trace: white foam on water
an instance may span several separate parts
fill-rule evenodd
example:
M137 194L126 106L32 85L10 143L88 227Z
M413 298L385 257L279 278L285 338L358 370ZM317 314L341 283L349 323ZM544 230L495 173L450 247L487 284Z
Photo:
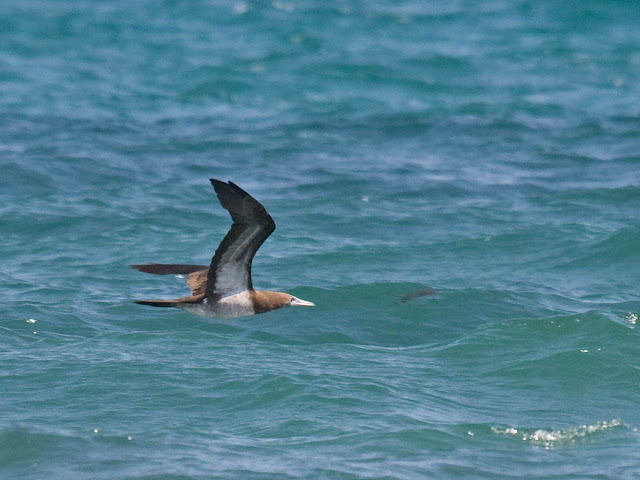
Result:
M504 428L492 427L492 432L499 435L519 437L523 441L542 446L546 449L551 449L558 444L571 444L581 439L585 438L598 432L618 427L623 425L621 419L612 419L614 420L599 422L593 425L583 425L563 430L553 430L539 429L532 431L529 429L519 429L511 427Z

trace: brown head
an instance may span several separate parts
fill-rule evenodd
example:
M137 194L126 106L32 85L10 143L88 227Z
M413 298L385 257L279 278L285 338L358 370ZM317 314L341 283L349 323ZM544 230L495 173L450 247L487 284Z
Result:
M280 308L290 306L316 306L311 302L305 301L289 294L280 292L262 291L251 291L251 298L254 307L255 313L263 313Z

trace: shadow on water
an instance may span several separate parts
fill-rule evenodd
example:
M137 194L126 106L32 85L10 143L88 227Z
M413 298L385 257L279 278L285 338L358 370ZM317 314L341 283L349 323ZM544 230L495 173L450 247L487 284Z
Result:
M523 306L519 305L520 300L510 293L491 290L437 290L416 283L374 283L339 287L335 289L324 289L305 287L294 289L290 293L315 302L317 307L306 309L289 308L263 315L223 321L246 329L245 334L256 339L281 343L342 343L396 347L445 344L485 324L523 315ZM207 328L219 328L210 324Z
M245 327L247 335L261 340L288 343L344 343L392 347L431 346L446 345L468 336L474 332L519 319L525 319L533 322L566 314L580 315L593 309L609 312L613 305L592 302L587 305L558 295L551 300L546 292L535 291L483 289L437 290L415 283L375 283L345 286L332 289L302 287L292 290L293 294L310 299L316 304L315 308L290 308L263 315L235 320L233 324ZM617 323L630 324L615 313ZM634 306L624 303L626 309Z

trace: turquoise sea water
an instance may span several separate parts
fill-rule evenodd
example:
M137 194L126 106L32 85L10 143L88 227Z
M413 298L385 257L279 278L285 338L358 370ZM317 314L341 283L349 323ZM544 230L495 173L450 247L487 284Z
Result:
M24 0L0 5L0 479L379 479L438 478L634 479L640 477L640 334L640 8L636 2L418 1L124 2ZM133 299L185 296L185 278L148 276L130 269L129 264L152 262L207 263L231 223L207 180L211 177L235 181L263 203L279 226L254 259L255 286L287 291L316 303L316 308L292 308L251 317L214 321L175 310L135 306Z

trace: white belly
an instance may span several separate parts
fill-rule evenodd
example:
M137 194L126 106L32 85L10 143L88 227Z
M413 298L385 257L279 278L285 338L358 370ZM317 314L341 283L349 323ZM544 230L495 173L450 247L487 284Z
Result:
M230 318L255 314L255 312L248 291L242 293L225 297L216 302L210 303L206 298L202 303L196 304L184 304L179 307L183 309L195 314L212 318Z

